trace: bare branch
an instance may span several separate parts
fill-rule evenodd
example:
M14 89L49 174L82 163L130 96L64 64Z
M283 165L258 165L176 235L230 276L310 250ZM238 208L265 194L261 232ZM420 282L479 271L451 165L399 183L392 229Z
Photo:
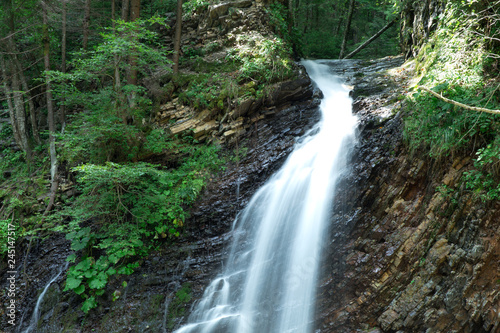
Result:
M482 112L493 114L500 114L500 110L495 110L479 107L470 106L453 100L447 98L433 91L428 88L423 86L419 86L419 88L427 92L428 92L439 99L447 103L449 103L462 108L473 111Z

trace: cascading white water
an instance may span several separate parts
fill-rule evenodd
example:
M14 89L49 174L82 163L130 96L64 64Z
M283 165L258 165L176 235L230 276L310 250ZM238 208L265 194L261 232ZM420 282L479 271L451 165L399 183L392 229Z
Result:
M303 61L304 65L313 80L323 92L324 97L320 106L322 117L319 123L300 140L284 165L253 197L246 208L240 213L233 225L233 239L225 271L208 286L201 301L196 305L186 325L178 329L175 333L306 333L311 332L315 303L315 295L322 244L330 216L335 184L344 169L349 148L353 144L356 119L352 114L351 107L352 102L347 91L330 72L326 61Z
M42 292L39 296L32 315L29 326L26 329L23 333L28 333L36 331L36 329L38 322L40 318L40 307L44 299L44 297L48 289L54 281L56 281L59 277L68 267L69 262L66 262L60 269L58 273L47 283Z

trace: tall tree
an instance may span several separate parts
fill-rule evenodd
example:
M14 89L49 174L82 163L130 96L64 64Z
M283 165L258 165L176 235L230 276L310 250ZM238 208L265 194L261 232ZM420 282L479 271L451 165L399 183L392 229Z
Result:
M354 11L355 0L350 0L348 14L345 31L344 32L339 59L343 59L346 49L347 40L351 25L353 13Z
M174 74L178 74L179 70L179 64L180 50L182 30L182 0L177 0L176 21L175 36L174 40L173 61L174 62L173 67L173 72Z
M62 27L61 50L61 72L66 74L66 58L67 36L67 0L62 0ZM65 107L64 100L60 108L60 119L62 130L63 132L66 122L66 111Z
M18 146L23 150L23 143L19 131L17 124L18 123L16 117L14 105L12 98L12 89L9 84L7 79L10 75L9 76L7 65L5 60L2 54L0 54L0 65L3 78L3 88L8 107L11 125L15 141Z
M137 85L137 73L138 75L137 66L137 59L135 56L131 56L130 59L130 70L127 82L130 84ZM140 0L131 0L130 5L130 21L133 22L139 19L140 17ZM136 36L132 37L136 39Z
M4 10L4 16L6 31L8 35L1 41L6 51L6 59L2 59L2 70L4 81L4 88L6 97L8 101L9 113L11 117L11 123L17 144L21 149L25 151L29 160L32 154L30 145L26 119L25 102L24 96L27 96L32 123L33 133L38 143L39 141L38 130L36 122L35 109L27 83L23 71L24 69L17 57L19 53L16 43L14 39L16 34L15 25L15 20L12 0L3 0L2 3ZM6 82L10 79L10 84Z
M43 1L41 2L42 8L43 25L42 28L43 48L45 75L45 82L47 106L47 113L49 132L49 147L51 167L50 169L51 173L51 197L50 202L46 210L46 214L51 209L53 204L58 185L57 172L57 159L55 143L55 130L54 107L51 84L48 72L50 69L50 42L48 20L48 5Z
M126 22L129 18L129 6L130 0L122 0L122 4L121 19Z
M87 49L90 30L90 18L91 4L91 0L85 0L84 12L83 29L83 49L85 50Z

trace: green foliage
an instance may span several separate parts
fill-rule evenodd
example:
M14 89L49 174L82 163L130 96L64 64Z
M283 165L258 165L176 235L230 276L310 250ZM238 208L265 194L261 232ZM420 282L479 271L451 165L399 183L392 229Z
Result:
M500 200L500 147L499 145L500 137L497 137L494 143L478 150L474 162L475 169L465 172L463 177L467 188L483 201Z
M483 44L478 41L470 27L468 20L455 6L450 4L444 15L447 20L432 38L427 46L423 47L417 59L417 71L423 73L420 85L426 85L444 96L467 105L494 108L500 96L496 86L489 82L485 82L484 77L483 65L485 60ZM410 100L411 114L405 119L405 137L413 149L424 147L429 150L431 156L437 158L468 148L472 143L482 145L495 138L500 125L498 117L488 114L464 110L443 101L424 92L414 93Z
M193 76L186 88L179 95L179 101L187 105L189 105L199 110L205 109L207 108L211 110L223 110L227 105L228 99L231 100L237 96L238 88L237 90L238 84L230 77L217 74L201 74L199 75Z
M292 60L291 61L292 49L281 39L276 37L272 39L261 38L257 37L251 37L247 41L245 37L238 37L239 47L232 49L228 56L230 60L232 60L241 64L239 72L239 79L243 81L254 81L267 84L290 79L293 73Z
M469 154L478 147L474 167L463 175L461 181L464 188L472 192L474 197L487 201L500 199L500 170L499 166L500 150L500 117L490 114L461 109L422 91L412 95L408 102L408 106L411 111L405 119L405 137L411 149L416 150L423 148L428 151L430 156L437 159L456 153ZM477 39L478 30L477 17L469 12L471 1L459 3L448 3L445 11L442 15L443 23L425 46L421 49L416 61L417 72L422 74L420 84L425 85L444 96L467 105L498 109L500 98L498 82L488 77L485 66L489 60L484 39ZM445 213L452 213L453 205L457 204L457 190L441 186L437 189L449 199L452 204Z
M154 0L141 3L141 16L146 17L159 16L163 16L169 12L174 12L176 8L177 2L176 0Z
M297 54L302 54L302 37L298 29L294 27L289 28L290 24L288 17L288 10L282 3L278 2L274 2L267 8L267 12L269 16L269 23L274 29L275 34L282 38L285 43L289 46L293 46Z
M123 162L138 159L143 152L144 133L147 129L142 127L142 120L152 112L152 104L144 87L121 83L126 82L126 73L135 68L143 76L149 75L155 70L167 70L166 51L158 45L157 35L147 28L153 24L163 24L159 17L146 20L139 20L132 22L117 21L115 29L107 29L101 34L103 42L90 52L79 54L72 63L74 69L71 73L50 72L54 84L56 97L64 98L66 105L76 108L82 108L86 111L75 115L64 133L57 138L61 143L59 152L63 160L67 161L72 165L87 162L100 164L109 161ZM132 56L136 61L129 61Z
M344 34L347 24L347 18L349 10L349 1L329 0L312 0L310 1L301 1L299 6L294 10L295 22L294 27L296 32L292 32L294 43L297 44L296 39L301 40L301 54L307 58L338 58ZM404 6L405 1L393 0L382 0L378 1L368 0L356 0L350 28L347 37L347 52L352 51L377 32L396 16L400 14L400 6ZM387 31L362 51L355 56L359 58L375 58L399 54L399 30L396 25Z
M85 164L73 169L78 175L79 188L82 193L75 201L73 205L65 210L61 215L72 220L66 231L73 251L81 252L81 258L77 265L71 267L68 273L65 290L71 290L86 299L81 309L86 312L97 305L97 296L101 296L110 277L117 274L131 274L137 266L137 258L146 255L156 239L173 240L179 236L186 217L185 208L192 204L204 186L206 176L219 168L221 163L215 147L198 146L178 141L168 143L168 147L179 156L177 168L170 170L146 163L120 164L109 162L103 165ZM152 144L150 150L157 151L166 148ZM151 132L151 139L158 138L158 132ZM78 256L72 255L67 259L74 262Z
M12 250L9 254L9 245L11 248L16 245L16 241L19 237L20 230L16 223L14 225L12 220L9 220L0 220L0 239L3 239L2 244L0 244L0 258L8 257L10 259L15 260L15 255L12 255ZM11 254L11 256L8 255Z
M190 0L185 2L184 2L182 6L184 15L186 16L190 16L196 13L207 9L209 4L209 1L203 0Z

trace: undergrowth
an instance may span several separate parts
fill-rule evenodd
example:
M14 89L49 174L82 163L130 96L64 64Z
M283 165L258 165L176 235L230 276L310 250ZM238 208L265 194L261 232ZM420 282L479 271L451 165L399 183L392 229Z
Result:
M500 152L498 148L500 124L500 116L463 109L439 99L424 91L417 90L407 100L409 112L405 120L404 136L412 152L426 150L431 158L438 160L456 156L475 155L473 170L466 172L460 181L465 184L465 188L484 200L491 200L500 198L498 163ZM477 19L471 12L471 7L466 4L448 3L443 16L444 21L428 42L420 51L416 61L416 72L421 75L419 85L425 86L448 98L467 105L493 109L499 109L500 96L498 72L491 72L491 57L487 54L491 51L484 39L476 38L481 29L477 24Z

